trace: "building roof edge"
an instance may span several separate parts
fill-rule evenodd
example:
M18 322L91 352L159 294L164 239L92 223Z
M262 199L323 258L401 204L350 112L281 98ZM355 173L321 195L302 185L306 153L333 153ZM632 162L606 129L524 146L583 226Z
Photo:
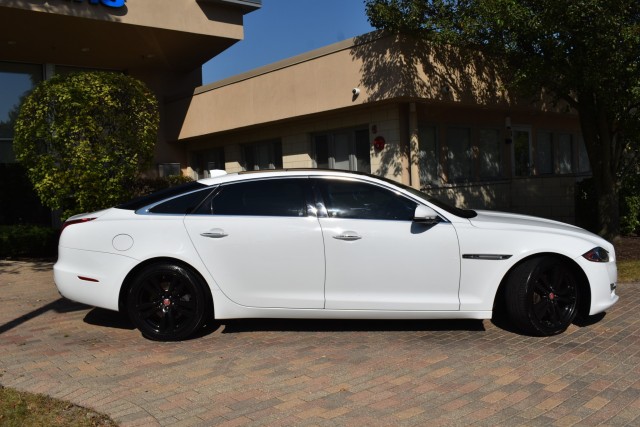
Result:
M195 88L193 95L197 95L226 86L286 68L325 56L360 45L366 44L388 36L381 31L374 31L369 33L351 38L307 52L247 71L221 80L217 81Z

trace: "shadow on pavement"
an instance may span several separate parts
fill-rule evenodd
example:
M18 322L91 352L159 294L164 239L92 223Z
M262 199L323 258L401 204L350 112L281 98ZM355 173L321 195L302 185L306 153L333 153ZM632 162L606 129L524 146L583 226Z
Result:
M21 325L29 320L41 315L51 310L53 310L58 313L65 313L89 309L89 306L71 301L63 298L60 298L10 321L0 325L0 334L4 333L12 329Z
M507 315L499 311L496 311L491 321L495 326L503 330L516 334L528 336L536 336L521 331L512 325ZM591 316L587 316L586 318L576 318L573 323L574 324L579 327L585 327L593 325L601 321L605 317L606 313L605 312Z
M86 314L83 320L86 323L93 325L111 328L132 330L136 328L133 325L126 314L100 308L94 308Z
M482 320L469 319L455 320L339 320L293 319L240 319L223 321L224 329L221 333L235 333L265 331L300 332L350 332L359 331L363 332L400 331L481 331L485 330Z
M606 315L606 311L598 314L585 317L586 318L577 318L574 322L574 324L580 327L585 327L593 325L603 320Z

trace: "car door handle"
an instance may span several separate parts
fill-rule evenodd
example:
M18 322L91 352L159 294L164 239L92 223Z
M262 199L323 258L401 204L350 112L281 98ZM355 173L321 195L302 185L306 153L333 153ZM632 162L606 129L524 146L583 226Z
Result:
M358 233L351 231L346 231L341 234L333 236L333 238L346 241L353 241L358 240L362 238Z
M204 232L200 234L200 235L204 237L215 238L222 238L227 236L229 235L223 231L225 230L221 229L217 228L218 229L213 229L207 232Z

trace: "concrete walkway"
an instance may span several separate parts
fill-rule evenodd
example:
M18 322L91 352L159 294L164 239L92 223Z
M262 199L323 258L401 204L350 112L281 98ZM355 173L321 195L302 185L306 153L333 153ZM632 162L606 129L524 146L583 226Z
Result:
M61 300L52 281L52 264L0 260L0 385L26 391L43 393L106 413L123 426L152 425L191 426L279 426L337 426L508 425L513 426L640 425L640 284L619 285L620 302L601 320L585 327L572 326L565 334L549 338L524 337L485 321L299 321L244 320L224 322L195 339L179 343L148 342L119 314Z

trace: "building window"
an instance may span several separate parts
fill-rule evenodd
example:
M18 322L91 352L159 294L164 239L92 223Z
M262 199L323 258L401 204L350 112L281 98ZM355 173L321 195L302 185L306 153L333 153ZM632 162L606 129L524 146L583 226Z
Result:
M370 152L369 133L367 129L352 130L340 131L313 135L313 141L314 161L317 168L350 170L371 173L370 160Z
M471 129L464 127L452 127L447 130L447 176L449 182L457 182L468 181L472 179L472 158L471 135Z
M478 175L481 180L487 180L498 179L502 177L502 147L500 135L500 130L496 129L479 129L478 151L479 165Z
M434 126L421 126L418 131L419 146L418 149L418 165L420 177L420 183L421 187L436 186L440 184L440 177L442 172L440 162L440 150L437 141L437 128Z
M242 166L245 171L251 170L282 169L282 144L280 140L273 140L271 141L267 141L242 145Z
M591 171L589 159L585 144L583 138L579 136L578 141L578 173L587 173Z
M503 147L500 128L481 128L476 131L468 127L451 127L447 129L446 142L447 140L446 155L443 159L440 155L441 148L437 138L437 130L435 126L421 126L418 131L419 145L419 160L420 181L422 187L439 186L444 169L447 171L447 179L449 183L471 182L477 180L487 181L503 178Z
M553 174L555 172L553 152L553 134L550 132L539 131L537 134L537 144L536 148L537 158L537 163L536 168L539 175Z
M573 138L571 134L561 133L557 135L558 139L557 154L557 170L559 174L568 174L573 173Z
M195 151L191 153L191 158L190 167L197 175L197 179L208 178L210 175L210 171L218 169L223 171L225 167L224 148L215 148L204 150Z
M513 129L512 134L512 145L513 149L512 153L513 157L513 170L514 176L518 177L529 176L531 173L531 153L530 130L521 128L519 129Z
M165 177L177 175L181 175L181 170L180 163L159 163L158 166L158 173L160 177Z
M14 125L23 99L30 93L34 86L43 79L43 69L42 65L36 64L21 64L0 62L0 110L0 163L13 163L16 161L12 146L14 131Z

